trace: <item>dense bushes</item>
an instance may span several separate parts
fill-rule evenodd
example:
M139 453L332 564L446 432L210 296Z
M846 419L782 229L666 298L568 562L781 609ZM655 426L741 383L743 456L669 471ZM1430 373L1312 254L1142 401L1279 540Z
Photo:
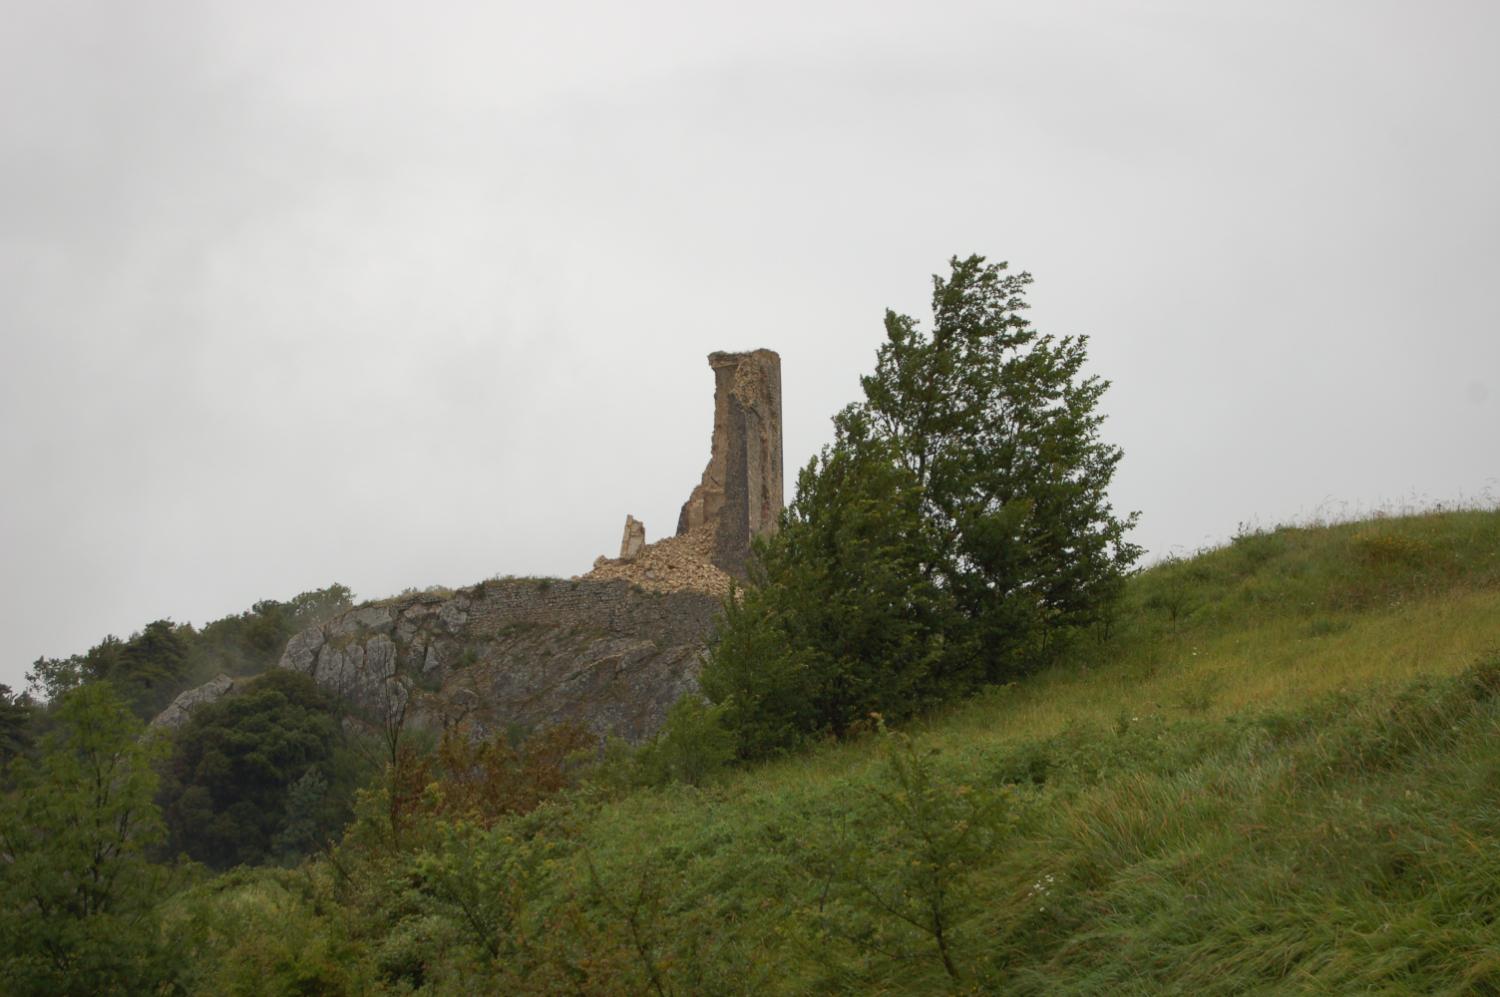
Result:
M170 835L168 854L182 853L215 868L300 857L326 837L337 833L347 818L359 761L343 739L332 700L306 675L275 669L249 682L242 692L198 707L173 738L160 797Z

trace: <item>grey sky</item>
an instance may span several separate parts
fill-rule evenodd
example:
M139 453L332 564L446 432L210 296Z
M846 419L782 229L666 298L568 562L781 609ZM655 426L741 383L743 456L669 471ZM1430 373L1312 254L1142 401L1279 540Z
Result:
M1500 347L1495 288L1500 252L1499 6L1488 2L702 3L0 2L0 467L0 681L16 686L36 656L68 654L161 617L197 623L339 580L365 597L504 574L576 574L616 547L626 512L645 520L650 540L668 532L708 453L712 349L770 347L783 354L788 475L829 437L828 417L852 398L880 340L884 306L926 317L929 276L951 255L980 252L1035 274L1032 319L1043 332L1090 334L1094 370L1112 380L1106 436L1126 448L1115 504L1144 512L1137 538L1156 555L1225 539L1237 525L1389 504L1476 498L1499 491Z

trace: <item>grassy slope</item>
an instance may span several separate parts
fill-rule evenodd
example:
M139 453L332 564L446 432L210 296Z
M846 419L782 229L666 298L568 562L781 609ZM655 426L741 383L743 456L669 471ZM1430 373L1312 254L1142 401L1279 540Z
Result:
M1424 693L1422 681L1459 674L1500 647L1500 514L1475 511L1257 534L1189 561L1161 565L1135 578L1112 640L1080 647L1058 668L935 718L915 737L955 785L1012 785L1021 826L962 884L970 900L960 940L966 977L979 985L1029 992L1241 992L1257 988L1462 992L1481 977L1500 987L1500 842L1500 709L1465 686ZM944 990L949 984L920 932L887 956L818 929L815 856L840 834L866 839L890 814L875 792L890 782L872 737L746 773L709 792L679 790L636 796L605 811L590 830L597 861L611 865L620 883L651 860L688 869L675 905L733 919L747 974L774 989Z
M900 739L874 735L738 774L703 790L680 786L557 810L568 839L533 884L521 922L573 967L571 980L585 992L935 992L1100 993L1407 992L1500 994L1500 622L1500 512L1464 512L1256 534L1188 561L1160 565L1134 578L1112 638L1082 644L1045 675L989 693L909 731L929 772L939 834L972 798L996 801L1002 827L978 854L958 855L945 875L954 984L928 935L877 908L915 867L914 838L901 835L904 797L888 760ZM416 916L393 927L339 914L341 950L373 967L390 958L388 938L420 932ZM461 958L451 944L442 957L425 956L427 985L456 993L485 987L482 964ZM591 944L625 955L589 962ZM218 894L223 907L250 902L231 890Z

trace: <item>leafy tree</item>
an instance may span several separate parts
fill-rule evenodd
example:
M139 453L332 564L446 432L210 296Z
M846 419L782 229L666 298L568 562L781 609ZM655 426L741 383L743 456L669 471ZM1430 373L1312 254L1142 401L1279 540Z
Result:
M29 748L31 740L30 723L33 703L27 694L13 695L8 685L0 684L0 765Z
M172 848L216 868L261 861L316 841L317 832L334 829L346 813L354 777L328 697L305 675L274 669L250 682L244 692L199 707L175 737L161 797Z
M144 849L160 837L161 825L152 797L156 784L148 745L140 740L141 726L108 685L91 684L64 694L57 706L54 728L42 742L39 761L15 760L9 769L16 788L0 802L0 965L9 993L89 993L150 991L162 977L163 965L153 906L162 874L145 860Z
M109 682L139 718L150 719L182 689L190 675L190 656L197 636L190 626L177 625L168 620L157 620L148 625L125 641L110 634L84 654L58 659L39 658L28 673L29 688L35 696L52 702L71 690L89 682Z
M317 846L324 831L324 815L328 790L328 782L317 768L311 766L288 790L282 827L272 840L272 848L276 854L295 859L307 854Z
M952 258L949 278L933 277L932 333L923 333L914 319L889 311L874 373L861 379L866 399L838 417L840 446L858 444L851 422L867 428L915 478L931 548L922 573L951 592L964 616L978 628L992 679L1026 667L1020 657L1060 629L1091 623L1118 594L1126 572L1142 551L1124 538L1136 516L1116 517L1106 492L1123 452L1098 437L1103 418L1096 408L1109 382L1083 375L1087 337L1039 335L1022 316L1030 274L1008 274L1006 263L986 264L983 257Z
M168 620L159 620L149 624L121 645L108 661L90 665L89 671L100 679L114 683L141 717L148 720L165 707L182 687L188 675L194 632L190 626L173 624Z
M27 693L34 700L42 702L53 702L58 700L67 692L81 684L86 677L83 668L83 655L75 655L65 658L55 658L39 657L26 673Z
M1003 681L1039 666L1067 633L1103 618L1141 549L1124 538L1135 518L1115 516L1106 493L1122 451L1100 440L1098 404L1108 383L1083 373L1087 339L1039 335L1022 316L1029 277L974 256L952 260L949 277L933 277L933 331L924 334L914 319L888 310L874 372L861 379L864 398L835 416L835 441L805 468L779 533L758 549L763 571L740 605L730 605L703 677L704 688L740 735L742 755L762 754L819 733L841 734L872 711L896 718L985 681Z
M923 572L928 547L915 480L905 468L885 455L883 446L866 440L859 445L827 448L799 475L797 496L785 515L781 532L760 550L761 582L728 603L702 684L706 695L724 708L724 721L738 736L742 755L757 756L788 748L809 735L842 735L876 712L895 719L933 702L958 683L974 657L943 632L956 611L951 596ZM852 431L861 428L852 417L846 424Z

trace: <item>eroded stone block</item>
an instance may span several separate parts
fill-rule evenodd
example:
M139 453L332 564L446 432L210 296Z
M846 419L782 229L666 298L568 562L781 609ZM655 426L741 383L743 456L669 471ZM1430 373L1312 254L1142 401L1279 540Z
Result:
M637 520L631 515L627 514L619 557L621 560L632 561L636 559L645 545L645 528L643 523Z

